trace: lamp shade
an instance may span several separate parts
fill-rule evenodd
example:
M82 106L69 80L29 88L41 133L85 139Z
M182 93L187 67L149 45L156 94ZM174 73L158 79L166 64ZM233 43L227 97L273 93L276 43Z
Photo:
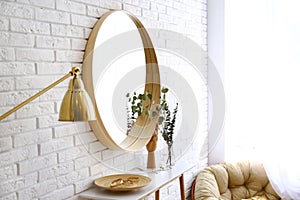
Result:
M96 117L94 107L90 98L88 94L84 88L84 86L80 78L78 78L76 74L71 81L70 79L68 90L65 95L62 101L59 116L59 121L89 121L96 120Z

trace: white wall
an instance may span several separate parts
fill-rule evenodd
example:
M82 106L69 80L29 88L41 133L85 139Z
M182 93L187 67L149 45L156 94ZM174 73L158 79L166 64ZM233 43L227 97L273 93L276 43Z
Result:
M214 95L214 103L212 97L210 95L209 106L209 122L210 126L209 131L209 164L215 164L223 161L225 153L225 139L223 129L224 118L223 115L225 111L225 101L222 97L223 87L222 89L224 78L224 15L225 5L224 0L209 0L208 3L208 54L209 61L208 64L208 87L212 90L211 95ZM218 85L217 80L220 80L219 84Z
M161 1L133 0L114 1L106 0L17 0L4 1L0 0L0 110L1 114L56 80L67 72L72 66L81 64L86 42L92 27L100 16L109 9L122 9L130 11L140 19L146 28L161 28L178 32L191 38L206 50L207 21L206 17L207 5L206 0L186 0L179 1L165 0ZM131 154L117 152L107 149L98 142L87 123L63 123L57 122L61 99L65 91L68 80L61 84L4 120L0 122L0 199L77 199L77 194L92 186L92 182L95 178L113 171L90 156L85 148L92 153L113 166L135 167L136 162ZM178 183L167 186L162 193L162 199L178 199ZM186 175L186 183L188 187L199 168L207 164L207 157L204 155L198 167ZM159 40L153 42L157 46L166 48L176 42L176 38L166 38L160 36ZM159 63L177 65L179 64L163 54L158 55ZM207 93L201 101L203 116L206 116ZM203 118L203 127L199 133L205 139L207 120ZM204 147L203 154L207 156L207 151Z

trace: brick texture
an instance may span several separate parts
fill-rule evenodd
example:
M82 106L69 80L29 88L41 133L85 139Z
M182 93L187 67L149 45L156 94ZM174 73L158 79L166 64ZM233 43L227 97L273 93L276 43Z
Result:
M138 17L146 28L153 28L164 29L177 32L192 39L205 50L207 49L207 0L191 0L185 1L163 0L52 0L43 1L39 0L12 0L0 2L0 114L2 114L69 72L70 68L75 65L81 66L86 43L93 26L102 14L112 9L123 9L129 11ZM96 177L116 172L101 163L103 160L106 164L122 169L131 169L144 162L145 158L137 154L111 150L107 148L96 139L88 123L65 123L57 121L60 104L69 82L66 81L54 88L0 122L0 200L53 199L79 199L79 193L93 186L93 181ZM199 91L204 93L203 99L199 100L202 110L199 137L201 141L203 157L196 168L186 174L185 181L188 197L191 183L200 168L207 165L207 100L206 79L203 85L199 85ZM171 37L163 32L155 33L149 32L155 47L175 49L185 44L176 37ZM179 199L178 184L177 181L161 189L161 199ZM161 65L180 67L186 66L166 53L157 51L157 55ZM196 146L190 149L192 155L201 151ZM187 156L185 160L196 159ZM146 199L154 199L152 195ZM206 72L204 68L204 78Z

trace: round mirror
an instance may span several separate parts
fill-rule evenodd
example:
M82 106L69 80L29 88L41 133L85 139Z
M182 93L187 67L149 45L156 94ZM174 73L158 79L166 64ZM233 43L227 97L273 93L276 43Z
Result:
M86 89L90 95L94 104L96 110L97 120L89 122L92 129L99 140L106 146L113 149L133 151L143 148L150 140L155 130L157 123L157 116L148 115L144 112L139 116L133 124L130 124L130 131L127 130L128 124L128 99L125 94L134 92L152 94L152 102L150 106L150 110L155 109L160 102L160 79L158 66L155 52L150 37L140 21L133 15L125 11L111 11L104 14L95 25L88 40L84 57L83 70L83 79Z

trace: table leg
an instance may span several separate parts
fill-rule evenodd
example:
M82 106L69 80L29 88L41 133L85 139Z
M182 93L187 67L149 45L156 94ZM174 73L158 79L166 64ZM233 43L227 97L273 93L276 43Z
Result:
M186 199L185 196L184 179L184 175L183 174L179 177L180 187L181 200L185 200Z
M159 200L160 196L160 193L159 188L156 192L155 190L155 200Z

